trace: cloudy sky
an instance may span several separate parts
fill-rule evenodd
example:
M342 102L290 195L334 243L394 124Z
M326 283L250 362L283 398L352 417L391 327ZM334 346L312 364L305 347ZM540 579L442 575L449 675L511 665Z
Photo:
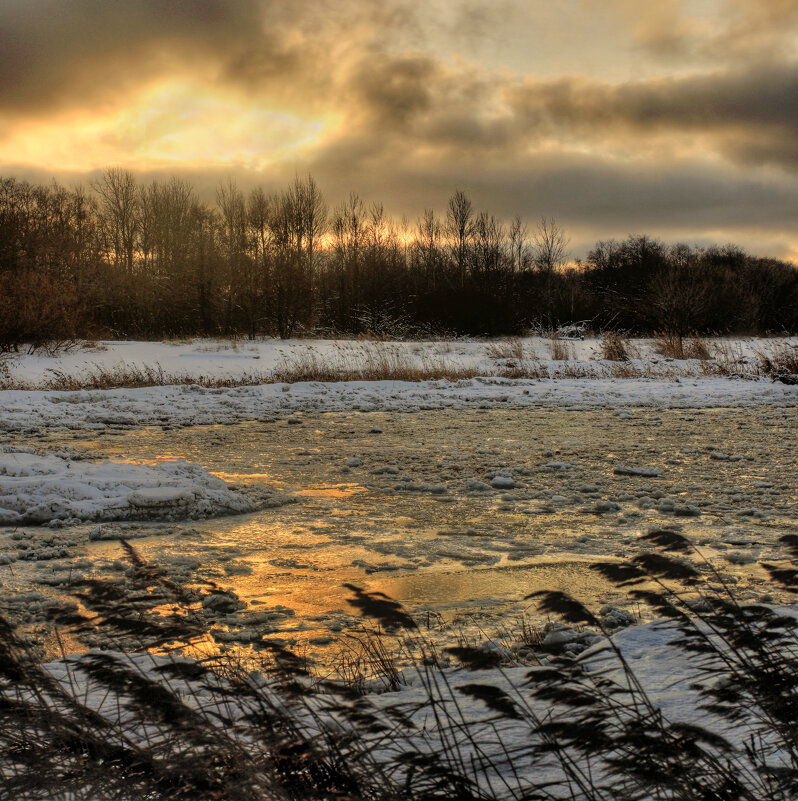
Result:
M735 241L763 254L798 257L798 0L377 0L1 0L0 21L0 174L39 180L87 181L106 165L124 166L144 177L177 174L188 177L208 199L220 178L232 175L244 189L259 183L273 190L298 173L312 172L332 204L354 191L414 220L426 205L441 208L454 188L465 188L477 204L504 218L554 216L568 229L576 255L592 240L641 232L694 242Z

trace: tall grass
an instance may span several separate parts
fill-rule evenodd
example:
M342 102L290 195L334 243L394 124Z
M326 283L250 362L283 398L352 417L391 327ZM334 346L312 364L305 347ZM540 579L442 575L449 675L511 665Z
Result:
M555 332L552 336L550 342L550 351L551 359L555 361L568 361L571 357L571 350L567 342L562 339L560 335Z
M639 354L633 348L627 336L619 332L611 330L604 332L599 343L599 351L601 358L608 361L621 362L627 362L634 356L639 358Z
M646 550L625 562L600 563L595 569L661 617L672 647L692 668L691 692L706 716L704 723L666 718L600 618L576 600L559 592L534 593L542 611L606 634L603 665L595 648L589 658L545 655L522 675L506 667L501 652L464 645L448 650L463 668L441 670L439 657L405 609L392 599L351 586L352 604L378 627L363 657L378 667L388 691L402 688L404 679L392 663L384 642L391 631L418 653L411 696L369 696L349 682L311 675L305 661L265 635L253 644L261 667L211 652L191 660L176 655L174 648L191 644L199 654L207 633L194 594L175 584L126 545L129 585L86 579L72 588L84 612L53 613L57 626L97 630L142 642L139 654L91 652L45 667L34 662L23 639L9 622L0 617L0 798L21 801L201 799L209 801L263 799L561 799L576 801L793 801L798 795L798 627L795 616L767 605L741 605L711 565L675 530L654 530L642 538ZM798 535L782 537L788 559L763 567L780 589L798 595ZM527 642L537 648L541 637L530 629ZM480 715L465 711L465 702L484 710Z
M311 347L285 357L272 374L272 380L289 383L307 381L337 382L342 381L374 381L385 380L416 381L445 379L458 380L478 376L478 370L449 360L441 356L422 354L417 358L400 346L376 342L361 342L354 345L336 344L332 355L320 353Z
M496 360L510 360L523 361L526 357L526 355L523 341L516 337L500 340L495 340L487 343L485 347L485 352L488 358ZM535 354L530 354L533 358Z
M213 375L193 374L167 371L160 364L150 365L120 363L112 366L97 364L92 365L75 374L52 368L48 370L44 380L32 387L37 389L70 391L178 385L199 385L212 388L254 385L271 382L271 377L259 372L251 372L234 375Z
M798 346L782 342L767 350L756 351L759 361L760 371L775 380L790 384L798 384Z
M710 351L706 341L703 337L696 335L688 337L669 332L664 332L657 335L654 341L654 348L656 352L665 357L680 360L689 359L708 360L711 356Z
M711 346L703 339L662 339L657 346L659 353L682 354L665 360L641 359L638 349L622 335L608 331L601 340L598 351L590 361L575 361L571 344L557 337L550 339L552 361L541 360L530 345L518 339L498 340L487 343L484 352L489 362L469 362L451 355L452 349L449 343L426 345L365 340L336 342L322 350L310 345L288 351L274 369L230 374L208 374L171 371L158 364L119 363L112 365L92 363L75 372L52 368L47 370L43 378L31 380L14 376L14 357L0 352L0 389L77 391L193 384L214 388L302 382L463 380L478 377L512 379L674 379L707 376L755 379L769 378L787 383L798 383L798 348L789 342L778 341L749 358L743 357L741 346L722 341ZM234 345L203 345L207 351Z

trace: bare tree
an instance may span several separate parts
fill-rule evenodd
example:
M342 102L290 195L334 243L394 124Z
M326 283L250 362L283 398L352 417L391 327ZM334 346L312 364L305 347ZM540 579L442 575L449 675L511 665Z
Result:
M366 250L364 268L364 275L367 286L368 300L372 307L372 313L378 305L383 313L390 307L395 311L403 306L404 298L398 297L393 290L395 278L402 272L403 260L401 247L395 221L386 215L384 207L381 203L373 203L370 208L366 229Z
M432 209L425 209L424 215L418 222L413 250L414 261L420 268L426 278L427 284L434 292L437 287L441 263L441 246L442 228Z
M475 229L475 223L472 202L462 190L458 190L449 198L447 212L446 235L449 240L456 272L456 280L460 287L464 287L469 264L469 254Z
M232 178L228 178L226 182L221 182L216 192L216 200L221 219L223 240L227 254L233 261L237 261L246 250L246 220L245 203L243 195Z
M92 187L100 199L100 209L104 232L108 240L108 249L116 266L121 266L132 274L136 241L139 228L139 199L134 176L128 171L117 168L108 168L99 179L92 183Z
M222 246L228 266L228 280L224 285L224 328L228 330L232 327L233 307L240 304L235 296L237 288L250 283L249 269L251 265L246 254L246 209L244 197L231 177L219 184L216 194L217 205L220 217Z
M476 218L474 229L474 273L482 276L495 275L501 271L505 265L504 253L505 229L494 216L482 211Z
M528 227L522 220L520 216L516 216L511 223L509 234L510 257L513 271L521 271L527 269L531 261L530 250L528 239Z
M533 256L533 263L538 270L548 273L554 272L565 262L569 240L564 230L555 219L542 217L538 224L532 240Z
M365 205L357 193L351 193L348 199L337 207L332 220L333 252L332 264L336 286L337 321L339 325L350 325L353 318L353 312L359 306L362 289L361 280L361 272L363 265L363 252L367 242L368 219Z
M314 289L317 253L322 238L327 228L327 206L312 176L304 180L297 178L289 188L271 202L270 226L273 263L271 274L271 309L279 335L283 338L290 336L299 324L312 321L314 305Z
M287 234L296 253L297 264L306 271L312 286L316 269L315 259L319 246L319 242L327 229L328 210L323 197L313 177L308 175L306 179L296 177L293 183L284 194L282 198L284 230Z
M267 268L269 250L272 238L270 223L273 216L273 199L266 195L260 186L251 191L246 207L247 245L254 261L260 268L261 272L265 273Z
M158 275L170 275L183 274L187 271L186 256L192 223L191 208L196 199L192 187L186 182L174 177L165 183L153 182L139 191L140 218L138 248L145 263Z
M669 266L655 274L642 297L641 307L646 311L659 331L671 339L675 352L680 356L684 354L683 338L697 332L703 325L711 294L711 287L700 280L700 264L696 253L687 245L676 245L669 250Z

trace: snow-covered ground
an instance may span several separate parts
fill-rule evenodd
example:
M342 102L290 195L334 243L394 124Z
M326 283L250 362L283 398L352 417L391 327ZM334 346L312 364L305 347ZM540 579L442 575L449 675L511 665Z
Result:
M618 590L598 582L587 566L592 560L625 557L640 547L639 535L651 527L676 527L698 544L741 601L783 602L753 563L778 557L777 537L797 521L794 439L798 387L755 377L758 353L798 342L749 340L710 342L718 361L739 367L739 378L717 375L700 360L670 360L654 354L651 341L634 342L631 378L599 358L597 341L562 341L568 360L552 359L550 339L515 342L348 343L266 342L103 343L54 358L25 355L0 364L0 383L37 387L0 391L0 601L10 618L27 626L41 626L71 580L92 576L124 583L127 569L115 539L136 537L140 553L186 587L213 580L229 589L200 612L220 647L245 648L264 634L323 661L339 636L359 632L360 622L345 605L341 585L346 581L399 598L433 629L429 636L444 647L466 639L492 649L528 609L524 594L544 587L574 592L596 609L609 600L613 614L633 618ZM653 699L671 719L698 722L688 665L666 629L640 624L614 637ZM344 374L376 356L395 364L471 371L471 376L450 380L274 381L298 366L322 365ZM430 725L423 674L407 669L400 691L374 696L375 706L408 705L428 752L435 754L445 733ZM528 733L528 727L509 720L498 741L483 702L460 693L451 705L483 747L499 754ZM90 390L44 389L127 372L175 378L175 385ZM448 666L445 680L453 687L476 681L516 693L529 667L465 673ZM540 379L502 377L521 361L543 365ZM126 646L92 632L73 642L75 648ZM598 664L603 657L596 649L583 657ZM217 380L242 386L202 386ZM65 676L64 661L49 669Z
M273 341L246 343L195 341L184 344L127 342L100 343L95 349L74 351L56 358L23 355L7 363L10 385L56 386L87 381L87 376L130 371L156 373L174 385L118 389L66 391L55 388L0 391L0 432L10 433L49 429L102 430L106 428L152 425L178 426L229 423L270 418L294 412L358 410L416 411L421 409L487 407L655 407L668 408L798 404L798 388L777 382L706 375L706 363L696 360L672 360L655 355L650 340L633 343L639 358L627 363L597 361L598 341L561 341L573 357L570 361L547 359L548 340L532 339L513 343L459 342L406 343ZM289 374L298 365L320 365L343 376L370 359L423 369L435 364L453 371L470 370L476 377L419 381L375 380L273 382L275 374ZM738 354L739 370L753 374L757 352L798 345L798 341L722 340L711 346ZM520 346L523 363L541 365L543 378L507 378L499 375L520 362L512 355L496 355ZM242 381L250 386L210 387L199 385L208 380ZM630 364L631 378L618 372Z
M455 381L440 380L415 382L395 381L308 382L211 389L194 385L68 392L62 391L6 391L0 393L0 432L7 433L60 429L81 431L154 425L181 426L224 424L255 420L269 420L297 412L374 411L414 411L435 409L563 407L592 409L649 407L666 408L705 408L798 405L798 387L779 383L715 378L669 380L619 379L524 379L474 378Z
M10 382L35 385L58 381L60 377L79 377L102 371L109 372L121 368L153 368L175 377L192 377L267 380L274 372L313 361L344 370L384 354L416 367L434 364L474 370L481 375L492 375L520 357L523 361L539 363L554 374L568 362L574 370L589 370L600 376L602 369L613 365L602 359L601 340L594 338L553 340L544 336L506 340L463 340L384 342L340 340L225 340L203 339L151 342L123 341L102 341L55 356L19 354L5 362ZM705 340L711 359L739 365L741 372L754 369L760 353L768 354L781 346L798 347L798 338L763 339L759 338L718 338ZM699 359L674 360L658 354L656 342L651 339L635 339L628 342L631 367L667 374L703 374Z

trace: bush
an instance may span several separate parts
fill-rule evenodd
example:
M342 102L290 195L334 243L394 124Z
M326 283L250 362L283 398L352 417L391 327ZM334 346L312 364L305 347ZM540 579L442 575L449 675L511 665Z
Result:
M769 376L775 380L779 380L785 383L798 384L798 347L789 343L783 343L767 352L761 351L757 353L760 364L760 371L764 374Z
M682 360L689 359L708 360L710 356L708 345L702 337L695 335L689 338L670 332L658 333L654 343L654 350L664 357Z
M621 334L615 331L606 331L602 336L599 346L601 358L605 360L622 362L630 360L630 355L629 351L630 345L628 338Z
M84 317L77 291L69 283L40 270L20 270L0 274L0 352L15 352L26 345L30 353L40 350L50 353L54 353L74 345L78 333L84 326Z

